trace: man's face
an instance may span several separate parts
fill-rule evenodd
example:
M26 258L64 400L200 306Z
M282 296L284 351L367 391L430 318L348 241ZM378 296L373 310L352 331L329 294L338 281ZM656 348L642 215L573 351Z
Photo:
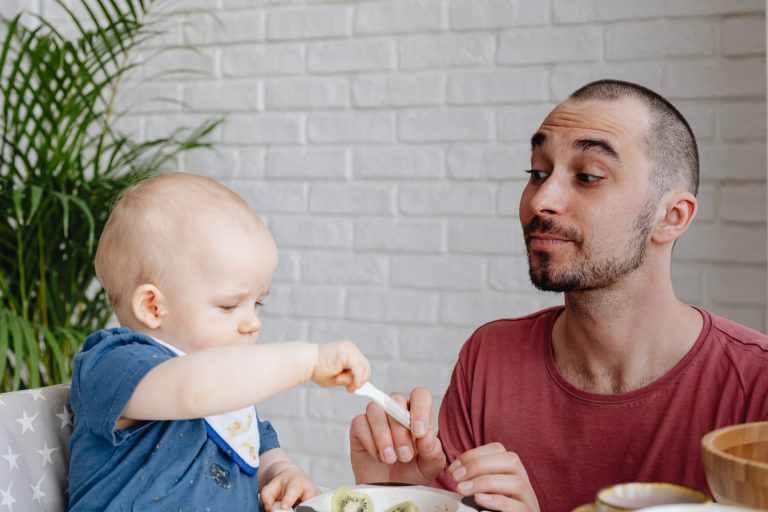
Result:
M530 277L537 288L550 291L576 291L603 288L613 284L642 265L654 219L655 205L651 198L649 180L650 167L643 150L650 123L649 112L638 102L626 99L614 101L565 101L550 113L532 139L532 149L530 179L521 197L520 216L528 252Z

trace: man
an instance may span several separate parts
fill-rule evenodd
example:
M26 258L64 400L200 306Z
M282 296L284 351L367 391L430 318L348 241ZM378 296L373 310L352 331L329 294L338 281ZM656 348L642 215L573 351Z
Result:
M676 299L670 277L673 244L687 229L697 210L698 155L694 136L687 122L670 103L646 87L605 79L580 88L548 115L532 138L530 178L520 201L520 216L528 252L531 280L541 290L564 292L565 306L551 308L523 318L494 321L479 328L463 347L439 414L439 439L431 422L431 395L421 387L410 393L412 433L386 418L381 408L372 405L352 422L351 459L357 482L392 481L438 486L473 496L482 508L507 511L530 510L565 511L592 500L599 487L626 481L666 481L707 488L700 456L700 438L707 432L728 424L768 419L768 337Z

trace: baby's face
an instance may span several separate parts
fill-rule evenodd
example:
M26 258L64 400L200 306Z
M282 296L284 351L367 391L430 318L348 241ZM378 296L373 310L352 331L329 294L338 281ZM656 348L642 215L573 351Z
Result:
M269 292L270 285L277 265L277 252L274 241L266 228L245 230L232 226L220 226L201 239L193 254L183 255L178 259L190 262L173 269L173 282L163 291L166 298L166 310L158 337L187 353L213 346L240 345L257 342L261 326L258 310Z

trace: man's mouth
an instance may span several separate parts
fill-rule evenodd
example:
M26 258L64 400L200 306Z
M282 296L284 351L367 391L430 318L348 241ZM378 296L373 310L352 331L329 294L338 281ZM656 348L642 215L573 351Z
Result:
M548 250L565 246L565 245L574 243L574 241L566 238L562 238L557 236L544 233L530 233L525 239L530 250Z
M580 234L576 229L557 225L550 219L543 219L538 216L534 216L529 222L525 224L523 230L526 243L529 249L544 250L562 246L566 244L579 244L582 240Z
M533 239L545 241L559 241L563 242L572 241L570 239L563 237L546 233L536 232L529 234L529 239Z

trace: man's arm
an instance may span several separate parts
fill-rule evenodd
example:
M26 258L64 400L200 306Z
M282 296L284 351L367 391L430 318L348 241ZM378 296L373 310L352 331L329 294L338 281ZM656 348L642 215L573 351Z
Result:
M428 390L419 387L412 392L409 403L414 431L412 435L408 430L386 417L384 411L375 404L369 405L366 414L355 417L350 433L351 459L357 483L383 482L387 481L436 486L453 489L463 496L473 496L483 508L510 512L539 510L537 499L529 480L525 468L517 455L498 443L492 443L477 447L472 445L474 437L468 418L468 387L464 381L461 364L457 364L441 408L440 424L449 428L441 428L441 434L446 444L436 437L431 422L432 397ZM414 449L415 457L404 457L400 446ZM428 426L426 435L417 435L419 420ZM448 454L458 453L447 468L444 448ZM402 403L406 402L401 397L396 397Z

